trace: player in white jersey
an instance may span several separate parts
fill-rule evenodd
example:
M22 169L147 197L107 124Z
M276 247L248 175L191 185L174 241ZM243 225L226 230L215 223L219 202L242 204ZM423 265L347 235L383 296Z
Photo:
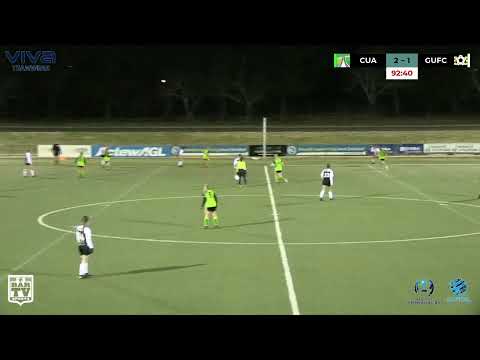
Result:
M377 158L380 151L380 148L378 147L372 146L370 149L370 150L372 154L371 163L373 164L375 163L375 159Z
M32 155L29 149L25 154L24 159L24 164L25 166L23 170L23 176L25 177L30 175L31 177L35 176L35 172L33 168Z
M234 179L237 181L239 181L239 176L237 174L237 164L241 157L241 156L242 155L238 154L233 161L234 176Z
M334 179L334 173L330 166L330 164L327 164L325 169L323 169L321 173L322 183L322 189L320 193L320 200L323 201L323 197L325 192L326 187L328 187L328 191L329 199L333 201L333 193L331 189L333 187Z
M177 165L178 167L182 167L183 165L183 157L184 151L183 147L180 147L179 151L177 155Z
M82 279L89 277L88 264L88 257L93 253L94 249L92 238L92 232L89 226L89 216L82 216L82 224L75 227L76 240L77 242L81 260L79 268L79 278Z

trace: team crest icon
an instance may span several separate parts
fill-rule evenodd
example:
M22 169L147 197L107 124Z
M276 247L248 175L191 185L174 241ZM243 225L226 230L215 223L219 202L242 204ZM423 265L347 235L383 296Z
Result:
M8 275L8 301L11 303L17 304L21 306L27 303L32 303L34 300L34 275Z

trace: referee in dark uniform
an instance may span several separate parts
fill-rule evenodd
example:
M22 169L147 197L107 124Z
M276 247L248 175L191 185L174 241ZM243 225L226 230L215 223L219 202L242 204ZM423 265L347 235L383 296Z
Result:
M60 144L53 144L52 149L51 148L54 158L54 164L57 165L59 164L59 157L61 154L61 149L59 145Z

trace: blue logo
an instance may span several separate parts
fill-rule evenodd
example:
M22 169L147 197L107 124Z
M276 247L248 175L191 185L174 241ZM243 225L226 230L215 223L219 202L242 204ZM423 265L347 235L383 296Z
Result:
M462 294L466 293L468 289L468 285L465 280L459 278L451 281L450 282L450 290L452 291L453 295L457 296Z
M417 295L417 298L408 301L409 304L418 304L437 305L442 302L431 295L435 292L435 285L433 281L429 279L421 279L416 281L414 287L414 291Z
M464 279L460 278L456 278L456 279L450 281L449 284L449 288L453 296L447 299L447 302L452 303L459 303L457 302L464 303L470 303L472 302L470 298L468 297L467 293L469 288L468 284Z
M5 51L4 54L6 58L11 65L14 72L47 72L51 70L50 66L53 64L56 64L56 52L51 50L29 51L22 50L13 52Z
M432 280L427 280L423 279L421 280L417 280L415 283L415 288L414 286L415 293L419 294L420 295L424 295L431 296L433 293L435 288L434 284Z

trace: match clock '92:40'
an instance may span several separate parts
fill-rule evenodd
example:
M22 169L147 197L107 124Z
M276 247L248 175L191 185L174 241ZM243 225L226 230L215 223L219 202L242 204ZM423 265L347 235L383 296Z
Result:
M396 69L392 69L391 72L391 76L394 77L413 77L414 75L414 71L411 69L401 69L403 70Z

